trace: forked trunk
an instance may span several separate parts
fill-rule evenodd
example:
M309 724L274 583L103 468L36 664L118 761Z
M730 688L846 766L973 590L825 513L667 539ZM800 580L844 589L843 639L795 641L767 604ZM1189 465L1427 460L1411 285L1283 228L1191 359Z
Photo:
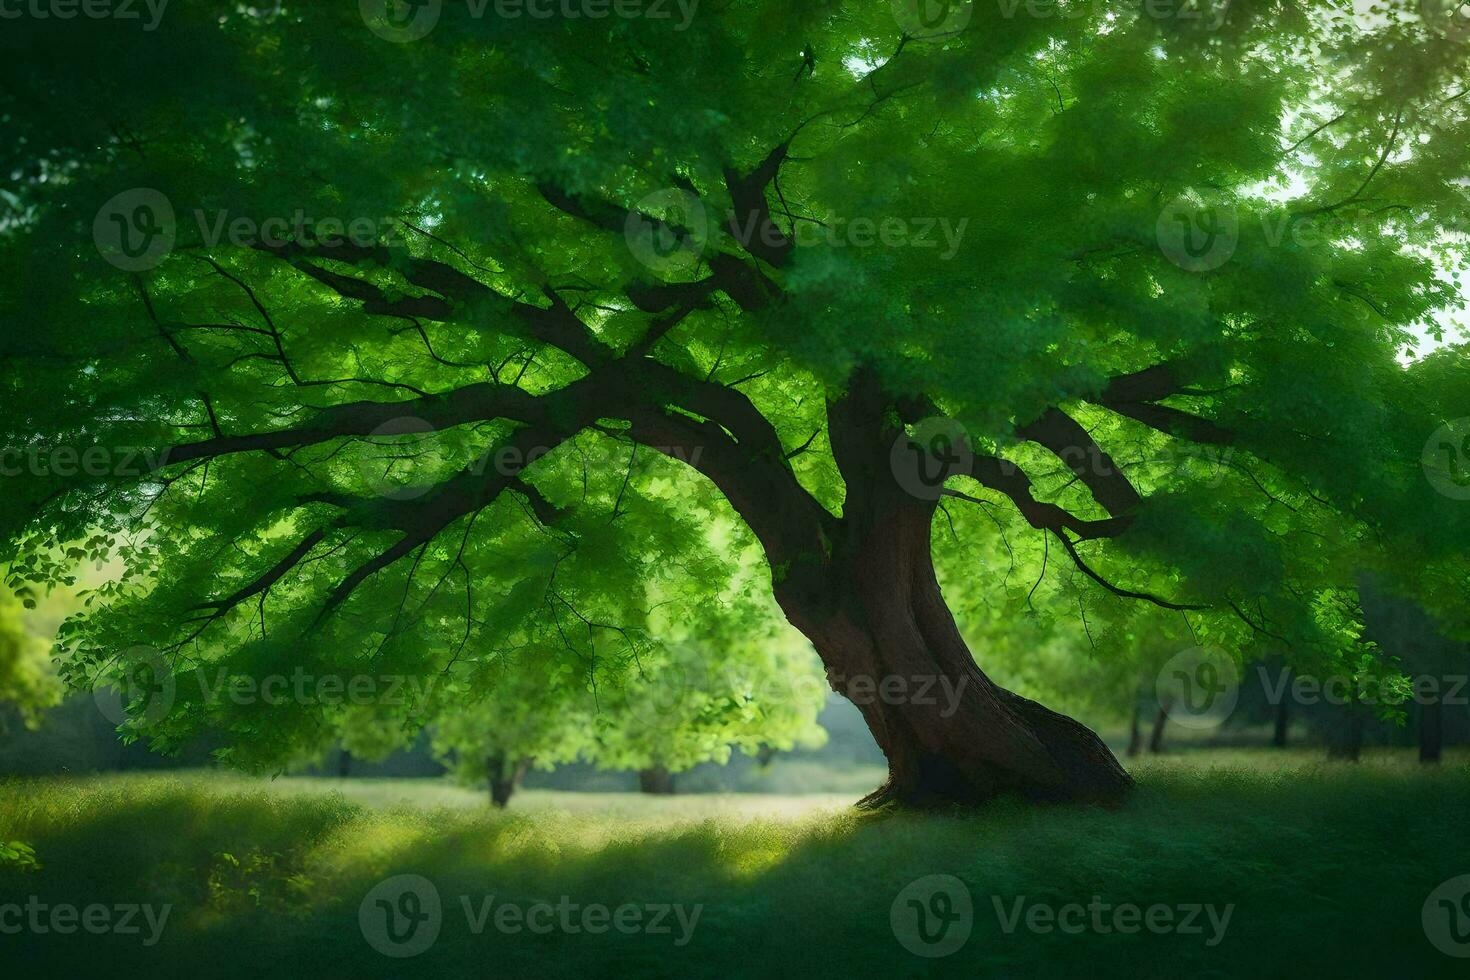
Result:
M497 808L506 807L532 764L532 759L522 758L511 761L505 755L495 754L487 759L488 787L492 805Z
M1161 754L1164 746L1164 737L1168 719L1169 703L1165 702L1159 704L1154 720L1149 742L1149 750L1151 754Z

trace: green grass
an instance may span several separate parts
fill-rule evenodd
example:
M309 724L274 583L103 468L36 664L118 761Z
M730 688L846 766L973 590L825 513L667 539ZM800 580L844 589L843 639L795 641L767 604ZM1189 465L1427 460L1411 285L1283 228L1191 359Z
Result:
M858 814L834 796L694 796L659 799L618 794L524 793L503 815L486 811L479 794L434 781L284 779L268 783L215 774L16 780L0 784L0 842L21 839L35 848L40 870L0 866L0 902L171 904L172 911L157 945L144 948L141 936L0 934L0 960L9 976L433 976L570 977L631 976L1310 977L1465 976L1470 962L1439 953L1424 935L1420 911L1431 890L1447 878L1470 873L1470 769L1460 755L1435 771L1405 763L1402 754L1380 753L1361 766L1319 766L1315 755L1238 752L1218 755L1229 766L1211 768L1205 753L1183 753L1138 765L1140 789L1119 811L998 805L976 815ZM471 932L458 896L487 897L501 903L677 903L703 906L687 945L677 945L678 925L668 935ZM1204 935L1004 932L993 901L1085 905L1096 895L1109 904L1235 906L1222 940L1210 947ZM397 873L426 876L444 899L438 942L413 959L388 959L367 944L358 909L374 884ZM973 929L965 946L944 959L921 959L900 946L889 923L894 900L908 883L935 873L959 877L974 899Z

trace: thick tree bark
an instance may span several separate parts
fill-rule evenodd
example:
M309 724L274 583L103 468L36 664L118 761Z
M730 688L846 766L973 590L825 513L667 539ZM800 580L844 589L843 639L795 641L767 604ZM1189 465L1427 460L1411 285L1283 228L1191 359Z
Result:
M1135 694L1130 723L1130 734L1128 747L1126 753L1128 757L1133 758L1138 756L1142 749L1141 711L1139 695Z
M659 795L672 795L675 791L673 774L664 766L653 766L639 771L639 789L641 793Z
M1442 704L1438 698L1426 701L1420 705L1418 730L1419 740L1419 760L1424 763L1440 763L1442 754L1443 734L1443 717Z
M921 499L898 485L890 458L895 439L902 436L886 406L867 397L860 384L856 392L829 406L833 449L847 485L843 519L825 554L808 556L776 571L775 594L790 621L810 639L827 668L830 685L857 705L889 763L889 781L862 801L866 805L979 804L1007 794L1038 801L1118 801L1132 785L1130 778L1098 736L1080 723L998 686L979 668L945 603L932 561L930 534L936 501Z
M505 808L511 798L519 787L532 762L530 758L520 758L511 763L504 754L493 754L487 759L488 786L492 807Z
M1161 703L1158 707L1152 727L1149 743L1149 753L1154 754L1161 754L1164 746L1164 738L1168 716L1169 704Z

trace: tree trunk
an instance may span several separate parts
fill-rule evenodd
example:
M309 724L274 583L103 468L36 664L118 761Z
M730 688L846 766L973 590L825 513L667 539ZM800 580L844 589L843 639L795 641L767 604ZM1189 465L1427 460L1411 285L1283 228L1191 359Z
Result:
M532 762L530 758L519 758L512 765L504 754L493 754L487 761L488 785L492 807L505 808L522 781Z
M824 663L831 687L857 705L888 762L888 782L863 800L864 806L978 804L1006 794L1037 801L1118 801L1132 785L1130 777L1097 735L1077 722L998 686L978 666L944 600L931 557L931 529L937 501L922 499L898 484L892 456L895 439L906 438L893 423L887 406L867 401L860 391L828 406L834 453L846 483L843 520L822 555L806 554L791 562L773 563L776 597L790 621L810 639Z
M1272 746L1278 748L1285 748L1288 743L1290 719L1289 709L1290 697L1284 693L1276 707ZM1288 684L1290 683L1290 672L1288 671L1285 676Z
M339 778L346 778L350 775L352 760L352 754L344 748L339 750L338 762L337 768Z
M1164 736L1168 717L1169 703L1161 703L1158 707L1153 724L1149 742L1149 753L1154 754L1161 754L1163 750Z
M1345 705L1341 715L1328 731L1328 759L1355 762L1360 761L1364 727L1363 708L1355 702Z
M674 776L668 769L662 766L654 766L638 771L640 793L660 795L674 795Z
M1141 711L1139 695L1135 694L1131 717L1129 742L1126 754L1131 758L1137 757L1142 749Z
M763 767L768 766L777 754L777 749L772 746L763 744L759 749L756 758L759 765Z
M1437 763L1441 761L1443 738L1443 720L1442 705L1438 697L1421 704L1418 730L1419 740L1419 758L1422 763Z

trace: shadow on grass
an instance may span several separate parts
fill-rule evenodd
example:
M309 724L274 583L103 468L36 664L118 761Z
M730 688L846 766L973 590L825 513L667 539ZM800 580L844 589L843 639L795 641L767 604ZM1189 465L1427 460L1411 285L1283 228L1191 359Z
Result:
M547 811L525 814L401 808L375 812L333 796L222 791L208 780L15 781L0 786L0 837L33 843L44 867L32 873L0 868L0 903L170 905L171 913L155 946L139 935L38 932L0 935L4 962L48 976L412 976L588 977L595 976L1219 976L1463 976L1466 964L1435 949L1420 922L1425 899L1440 882L1470 872L1463 816L1470 811L1470 768L1433 771L1321 767L1273 772L1236 770L1147 772L1134 799L1118 811L996 805L979 814L822 813L776 821L714 816L669 822ZM442 903L437 942L411 960L385 957L366 940L358 915L366 895L383 880L406 874L427 878ZM904 886L933 874L961 879L974 904L967 942L940 960L913 955L896 940L889 913ZM671 912L660 920L668 932L588 932L580 911L631 905L647 925L654 905L682 905L690 930ZM548 934L495 927L499 908L576 905ZM1114 910L1122 905L1171 908L1172 927L1120 932ZM1070 933L1032 909L1076 906ZM1198 911L1188 932L1176 928L1193 906L1212 906L1223 930ZM474 926L493 895L482 931Z

